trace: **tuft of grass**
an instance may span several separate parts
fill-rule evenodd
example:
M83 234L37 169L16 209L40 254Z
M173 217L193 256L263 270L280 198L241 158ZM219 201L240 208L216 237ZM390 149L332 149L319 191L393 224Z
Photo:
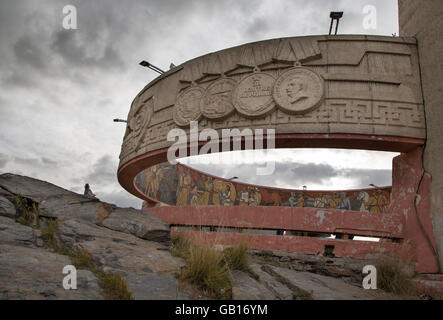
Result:
M38 204L27 198L19 194L17 194L14 199L15 205L17 209L19 217L15 220L24 225L30 226L35 225L40 228L39 221L39 211Z
M417 290L412 280L411 276L407 273L405 263L397 259L391 258L392 257L383 256L378 259L375 266L377 271L377 287L385 291L399 295L409 295L409 296L417 294Z
M178 235L172 238L172 244L170 248L171 254L184 259L187 263L187 267L183 268L179 276L179 280L185 283L193 284L201 290L207 292L209 295L219 299L230 299L232 294L232 285L230 279L230 274L232 270L239 270L247 273L257 281L258 277L249 266L249 248L243 244L237 245L227 248L222 251L217 249L215 245L199 245L192 243L185 235Z
M101 272L101 268L97 267L94 263L92 254L90 253L85 249L81 247L76 247L72 249L70 249L69 255L74 266L78 269L90 270L91 271L96 275Z
M51 220L46 227L42 229L41 237L45 243L47 247L53 248L56 251L55 249L58 248L58 244L56 236L56 232L58 231L58 224L57 220Z
M100 280L101 286L104 292L104 298L107 300L133 300L134 298L131 292L128 290L125 278L121 273L104 272L99 278Z
M186 260L188 264L188 266L182 270L180 277L182 279L196 285L202 289L208 291L210 295L212 295L220 299L229 299L231 294L231 284L229 278L230 273L227 264L225 263L223 253L210 246L190 246L189 255Z
M182 235L177 235L179 236L174 236L171 240L172 243L170 247L170 251L173 256L179 257L185 260L189 257L190 251L190 249L192 245L190 241Z
M242 271L249 272L250 268L249 265L249 249L244 245L237 245L225 249L223 252L224 256L229 267L233 270L238 270Z

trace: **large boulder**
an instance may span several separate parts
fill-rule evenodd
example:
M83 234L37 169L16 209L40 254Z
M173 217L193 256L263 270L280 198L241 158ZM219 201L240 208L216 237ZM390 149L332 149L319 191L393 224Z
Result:
M152 214L129 208L115 208L107 218L103 220L102 225L107 228L118 231L134 235L142 239L160 242L168 242L170 239L170 231L169 226L164 223Z
M115 205L100 201L99 199L87 197L59 187L50 183L29 177L11 174L2 174L0 177L0 188L12 196L16 195L20 195L33 201L39 203L39 215L42 217L51 218L70 217L87 221L113 230L131 234L145 240L164 242L170 241L170 231L169 226L151 214L147 212L130 208L119 208ZM3 201L0 193L0 215L13 217L15 214L15 207L6 199Z

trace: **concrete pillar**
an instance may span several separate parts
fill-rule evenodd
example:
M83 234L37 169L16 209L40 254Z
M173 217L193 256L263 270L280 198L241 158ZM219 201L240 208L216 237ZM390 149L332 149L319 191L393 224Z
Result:
M435 241L437 243L440 265L443 265L443 139L443 17L443 0L398 0L400 36L412 36L417 38L424 101L427 124L427 141L424 151L424 169L431 175L430 202L430 208Z

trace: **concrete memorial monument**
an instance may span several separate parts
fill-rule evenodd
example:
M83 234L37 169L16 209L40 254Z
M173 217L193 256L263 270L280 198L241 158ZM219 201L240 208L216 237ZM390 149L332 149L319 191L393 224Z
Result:
M271 235L253 235L249 239L254 247L311 253L321 252L332 246L336 255L362 257L382 251L398 252L404 243L410 243L408 254L419 272L440 272L442 242L434 235L441 235L441 218L434 195L438 190L431 188L431 175L423 170L422 157L427 131L424 100L420 67L423 62L418 53L417 38L352 35L335 35L285 38L256 42L212 53L186 62L161 75L146 86L133 101L128 117L128 124L121 151L118 178L123 188L146 201L145 208L172 225L187 225L220 226L238 229L287 230L287 236ZM191 121L198 121L198 134L207 129L215 129L220 135L223 129L274 129L276 148L318 147L360 149L401 152L393 161L393 188L378 190L337 191L335 195L311 195L300 190L282 191L231 182L181 167L161 168L159 164L167 161L167 150L174 142L167 139L168 132L178 127L188 134ZM350 240L357 235L376 236L383 239L377 244ZM220 232L217 236L229 243L238 240L245 234ZM342 239L330 239L302 236L303 232L337 234ZM425 11L429 16L441 14L442 4L434 1L433 5L441 11ZM332 200L320 207L322 197ZM170 202L159 199L170 195ZM408 6L401 0L400 10ZM207 234L209 240L215 237L212 232ZM438 176L442 171L433 167ZM440 80L442 73L434 73ZM424 75L427 80L434 76Z

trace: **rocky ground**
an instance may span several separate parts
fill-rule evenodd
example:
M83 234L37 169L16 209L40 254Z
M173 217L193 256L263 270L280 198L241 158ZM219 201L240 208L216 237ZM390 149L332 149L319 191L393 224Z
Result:
M63 267L72 264L71 257L48 245L46 231L51 222L57 221L57 240L60 246L71 248L81 247L92 255L93 263L104 272L122 274L134 299L193 299L205 297L180 286L176 276L186 264L182 259L171 255L169 248L170 244L169 227L153 216L132 208L122 208L77 194L49 183L27 177L4 173L0 178L0 299L104 299L105 295L101 283L94 272L78 269L78 290L66 290L62 287ZM251 267L255 276L239 271L232 272L232 299L368 299L381 298L379 294L362 289L362 267L371 262L354 259L344 259L269 251L251 251ZM29 217L24 212L23 201L29 210L37 212L37 216Z

